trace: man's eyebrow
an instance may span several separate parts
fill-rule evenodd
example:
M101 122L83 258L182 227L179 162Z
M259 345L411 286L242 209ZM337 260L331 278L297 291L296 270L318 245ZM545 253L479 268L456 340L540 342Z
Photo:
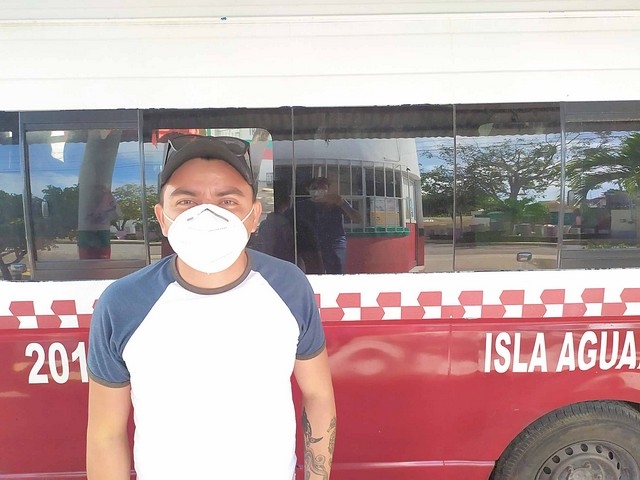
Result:
M239 188L230 186L225 188L217 193L218 196L235 195L246 196L244 192Z
M182 195L192 196L196 196L196 194L194 191L184 187L179 187L181 188L177 188L170 193L170 197Z
M216 195L220 197L229 195L233 195L246 196L244 192L240 188L232 186L228 186L217 192ZM179 187L172 191L169 196L171 197L178 196L186 195L187 196L196 197L197 193L187 187Z

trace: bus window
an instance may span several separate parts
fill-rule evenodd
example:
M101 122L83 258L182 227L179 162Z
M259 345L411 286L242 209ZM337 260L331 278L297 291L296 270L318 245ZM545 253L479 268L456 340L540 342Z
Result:
M638 250L640 211L638 207L640 180L638 165L640 161L640 119L637 102L608 102L595 104L567 104L566 109L566 163L567 193L565 215L565 233L561 257L561 268L585 268L640 267L640 254Z
M315 249L321 260L313 269L306 268L307 273L393 273L425 270L425 247L419 186L423 137L431 137L436 145L444 130L452 138L452 107L421 106L417 107L343 108L330 109L294 108L294 161L296 173L296 188L294 205L298 247L303 250ZM322 197L315 197L319 188L327 193ZM451 263L451 254L449 250L449 270Z
M27 142L32 203L41 205L34 212L34 237L37 261L49 261L131 259L145 259L145 253L139 227L142 222L140 164L136 132L117 129L92 129L85 130L45 131L27 132L26 138Z
M559 222L561 177L560 160L561 156L560 113L558 105L539 104L534 106L504 105L459 107L456 111L456 124L457 134L455 156L453 150L446 149L440 153L443 163L443 172L451 174L455 163L455 220L451 216L451 224L455 237L455 270L485 271L492 270L551 269L557 266L558 233L562 226Z
M92 279L117 278L138 269L148 263L142 229L144 221L142 173L142 166L138 140L137 111L101 112L84 111L80 112L29 112L21 115L26 169L26 186L30 208L26 209L28 243L33 280Z
M20 162L17 129L17 115L3 114L0 118L0 254L0 277L4 280L21 280L29 278L26 240L23 207L23 196L24 184Z

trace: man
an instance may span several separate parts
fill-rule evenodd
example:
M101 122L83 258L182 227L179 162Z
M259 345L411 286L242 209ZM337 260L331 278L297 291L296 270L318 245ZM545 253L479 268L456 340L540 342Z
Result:
M279 185L274 184L274 201L273 212L269 213L265 219L259 224L258 239L258 250L273 256L293 263L297 263L295 256L295 241L292 223L285 213L290 208L290 197L286 190ZM304 272L304 265L298 264L298 265Z
M344 225L344 217L347 216L353 223L362 223L362 215L337 193L329 193L329 180L325 177L316 177L311 182L309 186L310 199L303 200L296 205L296 224L298 228L298 236L299 250L305 255L313 251L313 247L307 247L307 245L317 245L321 260L321 265L319 269L307 268L306 273L312 273L345 274L347 240ZM309 262L305 259L306 264L313 265L318 262ZM301 227L306 227L306 231L301 231Z
M303 273L295 265L244 248L261 215L261 203L255 199L254 180L244 156L248 151L248 143L227 137L180 136L172 140L160 179L160 202L155 208L156 217L176 254L111 284L98 301L91 324L89 350L89 415L87 435L87 468L89 480L130 479L131 459L126 427L133 403L135 424L134 451L135 469L139 480L174 479L292 479L295 466L295 428L290 379L292 371L302 393L302 416L305 444L305 478L329 478L336 428L334 399L322 330L313 293Z

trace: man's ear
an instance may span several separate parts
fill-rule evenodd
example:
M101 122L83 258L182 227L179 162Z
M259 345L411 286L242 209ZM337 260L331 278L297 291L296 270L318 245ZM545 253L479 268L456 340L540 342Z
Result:
M257 229L262 212L262 203L258 200L256 199L253 204L252 223L251 228L251 232L255 232Z
M163 206L159 203L154 206L154 212L161 228L162 233L166 238L168 235L168 226L169 228L168 222L163 214Z

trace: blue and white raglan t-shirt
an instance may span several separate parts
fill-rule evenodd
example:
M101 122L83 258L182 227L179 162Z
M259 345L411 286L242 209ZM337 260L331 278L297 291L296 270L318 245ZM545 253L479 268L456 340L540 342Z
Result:
M138 480L177 479L292 479L295 467L295 435L296 423L290 382L295 360L312 358L322 352L325 341L314 294L305 276L295 265L248 249L249 262L246 271L236 282L223 288L207 290L188 285L178 274L173 255L110 284L99 299L91 322L88 360L89 374L94 381L109 387L123 387L130 383L135 425L134 460Z

